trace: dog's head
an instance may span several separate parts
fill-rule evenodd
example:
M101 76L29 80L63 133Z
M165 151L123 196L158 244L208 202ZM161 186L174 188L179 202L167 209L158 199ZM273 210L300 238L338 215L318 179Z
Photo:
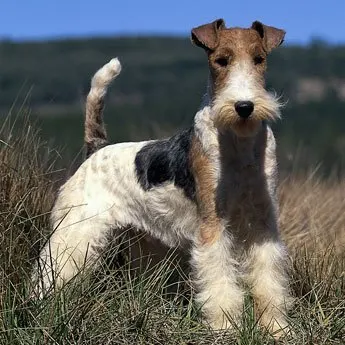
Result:
M283 42L286 31L265 25L257 21L252 24L251 28L244 29L240 28L226 28L223 19L219 19L213 22L192 29L191 36L192 42L206 51L208 58L210 73L210 93L213 109L215 125L219 131L226 131L230 129L238 136L247 137L255 134L263 120L269 120L279 117L279 104L274 96L265 90L265 81L264 76L267 64L266 60L269 53Z

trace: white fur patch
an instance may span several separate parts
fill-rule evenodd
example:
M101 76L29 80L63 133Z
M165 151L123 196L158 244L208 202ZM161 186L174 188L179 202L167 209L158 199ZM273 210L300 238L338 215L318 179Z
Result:
M120 74L121 70L121 64L118 58L113 58L106 64L97 71L92 79L91 84L90 96L94 96L97 98L103 98L105 94L110 83Z
M147 232L169 246L176 246L184 242L193 240L197 232L199 221L197 215L196 205L184 196L183 191L178 189L171 182L147 191L143 190L137 179L134 162L136 154L147 142L125 143L108 146L93 154L61 188L52 212L51 220L54 231L49 242L42 252L41 257L42 262L50 262L49 255L53 257L53 270L60 275L57 279L58 286L62 284L63 280L69 280L85 262L96 254L94 248L102 245L110 229L127 227L129 225ZM47 285L52 278L48 268Z
M225 88L220 97L227 100L233 100L234 102L241 101L255 101L255 98L258 92L258 86L255 79L255 75L253 75L252 68L253 68L248 62L244 61L236 62L236 65L231 68L231 72L229 73Z

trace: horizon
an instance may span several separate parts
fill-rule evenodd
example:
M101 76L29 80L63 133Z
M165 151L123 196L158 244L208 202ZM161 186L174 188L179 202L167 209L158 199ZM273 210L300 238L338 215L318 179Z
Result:
M93 2L61 0L57 2L47 2L43 0L33 0L19 5L10 0L5 0L0 6L0 40L15 42L46 41L86 38L117 37L177 37L186 38L193 27L207 23L221 17L225 19L228 27L236 26L249 27L252 21L259 20L268 25L275 26L286 30L286 45L305 45L315 40L319 40L332 45L345 44L345 33L343 27L345 19L345 1L339 0L329 0L326 8L323 4L310 0L301 1L293 0L287 3L279 3L269 0L259 4L245 0L240 3L230 3L224 0L219 0L216 6L210 6L210 2L205 0L199 0L198 5L180 0L163 4L157 0L151 0L146 2L136 1L115 4L110 0L98 0L97 5Z
M35 37L16 38L0 37L0 44L6 43L17 44L38 44L51 43L65 41L92 40L103 39L130 39L143 38L141 39L160 38L175 39L188 40L190 39L189 35L179 34L174 33L154 32L153 33L147 32L142 33L119 33L93 34L70 35L62 36L57 36ZM319 43L326 46L333 47L341 46L345 46L345 41L337 42L329 41L320 37L312 37L307 41L288 41L284 40L283 46L296 46L307 47L315 43Z

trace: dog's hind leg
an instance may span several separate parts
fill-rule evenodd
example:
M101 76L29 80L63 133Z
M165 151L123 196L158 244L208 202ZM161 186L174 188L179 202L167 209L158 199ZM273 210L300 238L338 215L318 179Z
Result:
M60 220L60 224L55 223L55 230L41 252L35 272L36 279L39 281L39 294L46 292L53 288L60 288L77 274L84 268L97 264L101 250L108 242L108 236L110 229L109 224L106 220L106 216L102 214L83 216L83 212L77 208L69 210L62 220ZM80 206L82 209L86 206Z

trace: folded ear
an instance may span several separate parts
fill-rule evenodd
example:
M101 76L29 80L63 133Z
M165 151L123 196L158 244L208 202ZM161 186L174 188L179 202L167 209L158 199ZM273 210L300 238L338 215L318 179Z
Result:
M286 32L284 30L269 26L265 25L258 21L254 21L256 22L253 22L251 28L257 31L262 39L263 39L265 48L266 48L267 52L269 52L283 43L285 35Z
M218 35L219 31L225 28L225 23L223 19L218 19L214 21L214 22L197 27L192 29L191 34L191 39L194 44L206 50L214 50L218 43Z

